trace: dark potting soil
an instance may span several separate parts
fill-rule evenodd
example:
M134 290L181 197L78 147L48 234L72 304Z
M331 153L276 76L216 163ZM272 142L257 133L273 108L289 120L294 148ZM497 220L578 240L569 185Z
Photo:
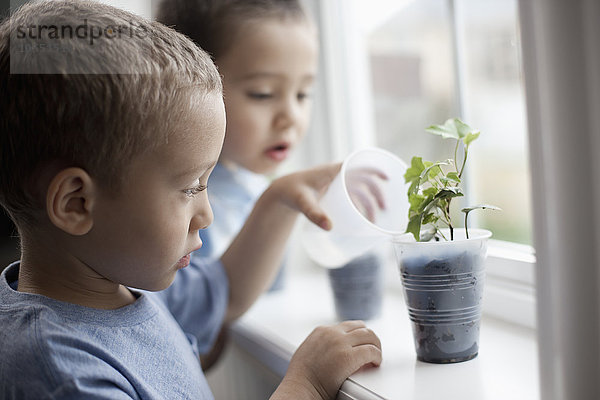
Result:
M401 269L402 273L422 275L434 275L467 273L473 271L473 266L482 265L484 260L480 255L476 255L466 252L462 252L455 255L448 254L447 257L430 260L430 257L415 257L401 260Z
M417 354L417 358L421 361L435 363L453 363L465 361L475 358L478 353L478 342L480 325L479 321L471 321L473 322L454 325L437 326L433 325L424 325L417 323L413 323L413 332Z
M464 361L474 358L478 352L478 344L480 320L480 306L483 288L483 259L479 256L474 256L466 251L446 258L432 260L422 257L401 260L401 270L406 300L413 326L413 332L418 360L437 363L448 363Z

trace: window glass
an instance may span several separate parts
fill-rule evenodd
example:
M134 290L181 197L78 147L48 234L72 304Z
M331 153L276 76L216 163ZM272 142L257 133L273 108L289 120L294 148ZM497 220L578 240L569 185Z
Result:
M491 203L502 208L503 212L476 212L471 214L469 223L492 230L496 239L525 243L531 243L530 192L523 85L520 74L517 7L516 0L425 0L413 1L383 0L354 0L355 15L363 17L361 30L365 33L370 70L377 145L396 153L408 163L413 155L419 155L428 160L447 159L453 155L453 145L425 132L424 128L434 123L443 123L447 118L460 115L472 126L483 132L471 148L466 179L467 195L455 208L456 219L462 221L458 208L470 204Z
M519 55L517 0L462 0L456 2L459 25L458 38L464 45L464 84L462 88L465 115L473 125L483 132L471 158L470 183L471 202L492 202L503 208L502 212L483 212L478 214L479 224L492 229L495 238L525 243L531 243L530 177L528 155L524 94Z

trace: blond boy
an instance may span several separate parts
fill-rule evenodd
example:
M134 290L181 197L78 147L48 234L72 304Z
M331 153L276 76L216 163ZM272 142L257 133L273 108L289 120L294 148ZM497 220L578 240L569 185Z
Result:
M243 314L264 288L266 279L279 264L286 240L299 212L327 230L330 222L317 205L317 199L339 169L336 164L279 178L261 197L243 229L219 261L190 264L190 253L202 245L197 233L214 219L206 195L206 183L221 151L226 123L219 76L209 57L185 37L161 25L111 7L88 1L51 1L25 5L0 26L0 202L18 227L22 246L21 260L8 266L0 277L0 397L8 399L38 398L94 398L117 399L212 398L198 360L198 353L210 347L221 326ZM344 379L361 366L381 363L380 340L362 324L356 321L314 330L293 357L286 375L272 398L333 398Z

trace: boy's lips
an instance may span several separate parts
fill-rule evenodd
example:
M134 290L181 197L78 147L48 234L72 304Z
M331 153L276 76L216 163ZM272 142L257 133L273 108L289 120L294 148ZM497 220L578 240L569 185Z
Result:
M271 159L279 162L284 160L288 157L291 145L288 143L281 143L271 147L266 150L265 154Z
M195 251L199 250L202 246L202 244L198 246L189 253L181 258L180 258L176 264L176 268L180 269L184 268L189 265L191 258L191 254Z
M181 258L176 264L177 269L182 269L188 266L190 262L191 256L191 254L187 254L187 255Z

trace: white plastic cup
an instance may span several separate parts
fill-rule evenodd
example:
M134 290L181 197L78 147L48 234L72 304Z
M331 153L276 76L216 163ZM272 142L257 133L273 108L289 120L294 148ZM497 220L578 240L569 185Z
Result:
M340 172L334 179L325 194L320 201L320 205L332 221L332 230L326 231L310 223L305 224L302 234L302 241L305 249L311 259L322 266L330 268L338 268L368 251L382 241L390 241L395 237L404 233L408 220L408 210L409 206L407 196L408 185L404 182L404 175L407 167L403 161L393 154L380 148L366 148L352 153L344 160ZM352 171L363 168L378 170L386 176L387 180L379 180L379 186L385 205L384 209L376 208L373 223L354 205L350 197L349 190L352 183Z
M328 269L329 282L332 290L336 314L340 321L349 320L370 320L380 315L383 297L383 259L375 252L367 252L366 254L358 257L338 269Z
M477 356L479 349L479 339L485 271L485 261L487 253L487 242L491 235L490 231L482 229L469 229L470 236L468 240L463 228L454 230L454 241L416 242L410 234L395 239L393 243L396 251L409 317L412 323L414 343L418 360L433 363L455 363L469 360ZM444 229L444 236L449 238L449 231Z

